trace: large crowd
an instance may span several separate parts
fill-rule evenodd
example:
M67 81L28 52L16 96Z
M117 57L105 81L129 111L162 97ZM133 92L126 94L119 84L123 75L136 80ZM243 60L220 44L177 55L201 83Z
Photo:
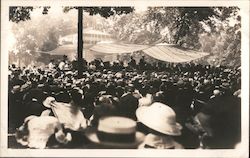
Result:
M32 120L42 120L39 124L45 124L48 119L54 126L49 126L55 130L50 131L49 138L45 142L45 146L49 148L57 147L60 148L111 148L115 144L115 148L119 147L118 143L122 144L123 140L129 140L129 135L121 134L121 139L116 140L119 134L109 134L103 137L103 131L99 132L98 138L102 138L115 143L101 143L94 139L91 134L86 134L89 128L102 129L105 119L112 118L122 122L125 118L130 120L136 122L136 130L145 136L140 142L133 146L119 146L123 148L184 148L188 149L201 148L234 148L241 141L241 73L240 69L234 69L223 66L215 66L190 63L181 64L163 63L162 62L150 64L143 57L138 63L131 57L130 61L126 66L122 61L108 62L104 62L98 59L88 63L85 60L82 64L84 70L81 78L78 74L76 61L70 62L65 58L60 61L51 60L49 64L44 67L31 67L31 66L20 68L13 64L9 66L9 100L8 104L9 128L9 133L16 133L15 136L18 142L25 146L36 148L44 147L44 145L28 145L27 140L31 134ZM56 118L61 118L54 113L51 107L61 104L62 102L76 110L73 114L77 115L76 119L85 119L84 123L80 121L79 128L74 129L70 126L61 125ZM109 127L115 129L117 127Z

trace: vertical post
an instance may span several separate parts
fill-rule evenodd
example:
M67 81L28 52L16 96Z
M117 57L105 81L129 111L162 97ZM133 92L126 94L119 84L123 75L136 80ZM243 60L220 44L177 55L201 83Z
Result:
M83 74L83 7L78 7L78 40L77 55L78 71L78 78L81 78Z

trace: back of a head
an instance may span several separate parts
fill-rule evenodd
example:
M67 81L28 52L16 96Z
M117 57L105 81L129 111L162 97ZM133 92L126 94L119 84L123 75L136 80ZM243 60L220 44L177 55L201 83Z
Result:
M98 124L99 119L102 117L115 115L116 113L116 107L114 105L107 103L103 103L98 105L94 108L93 115L94 117L91 123L93 126L97 126Z
M135 112L138 107L138 103L139 105L138 99L131 94L130 93L126 95L121 97L120 99L120 103L118 107L118 108L120 115L129 117L134 119L136 118L135 113Z

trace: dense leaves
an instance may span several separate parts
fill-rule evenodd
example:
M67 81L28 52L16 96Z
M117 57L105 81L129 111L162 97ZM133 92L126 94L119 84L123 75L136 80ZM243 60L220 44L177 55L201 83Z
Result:
M207 59L210 64L218 65L218 64L234 66L240 66L240 57L241 51L240 42L240 21L239 8L235 7L149 7L145 13L139 14L133 13L120 17L114 18L114 25L112 28L111 32L117 35L118 38L132 43L143 44L151 44L163 42L180 45L183 47L205 51L211 53L211 56Z
M9 7L9 20L17 23L21 21L31 20L29 19L31 19L30 14L31 11L33 11L34 7L30 6L25 7L17 6L11 6L13 7ZM48 6L47 6L43 7L43 9L42 14L46 14L48 13L48 9L51 7ZM39 8L41 7L36 7Z
M30 11L34 10L33 9L33 7L10 7L9 10L9 20L14 21L12 22L16 22L28 20L30 19Z
M33 14L30 15L31 19L26 21L20 21L17 23L11 23L12 25L11 31L12 31L15 42L9 51L11 56L13 52L18 55L15 56L18 57L20 62L26 65L36 60L39 55L39 52L44 51L50 51L58 47L59 41L60 36L64 36L70 34L75 33L77 28L77 24L75 14L68 14L62 18L59 18L50 14L43 15L39 12L44 9L42 7L40 10L38 9L35 11L40 14L37 18L33 18ZM11 62L16 60L13 55ZM27 57L29 59L26 61Z
M133 12L134 8L132 7L84 7L84 10L90 14L90 15L94 15L98 14L102 16L103 17L107 18L113 15L129 14L127 13Z
M113 15L116 15L127 14L134 11L134 8L132 7L83 7L83 10L91 15L95 15L98 14L102 16L103 17L107 18ZM30 20L30 12L37 7L35 7L35 8L31 6L24 7L20 6L13 6L9 8L9 20L15 22L19 23L17 22L23 21ZM48 6L44 6L43 9L42 14L48 14L50 7ZM76 9L79 7L64 7L62 11L67 12L71 10L72 9Z
M241 23L240 16L236 15L238 16L233 17L230 21L235 20L235 23L231 26L227 23L222 23L218 20L217 25L218 25L214 30L212 34L211 31L204 33L200 35L200 40L199 40L202 46L201 48L203 51L210 52L211 56L206 60L208 60L210 64L217 65L225 65L235 67L239 67L241 64Z

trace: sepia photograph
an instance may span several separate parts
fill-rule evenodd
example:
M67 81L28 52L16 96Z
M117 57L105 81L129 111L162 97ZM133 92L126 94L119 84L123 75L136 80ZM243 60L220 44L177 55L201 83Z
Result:
M112 155L113 149L130 152L120 152L120 156L158 157L157 152L164 157L248 157L249 135L249 7L244 6L250 2L224 6L201 3L204 5L180 5L179 1L174 5L167 5L159 1L152 3L120 3L104 3L103 5L74 3L30 3L9 3L5 1L1 11L1 53L1 149L4 154L0 156L16 155L28 151L25 156L36 157L35 153L44 151L43 156L47 156L51 153L61 156L75 156L76 151L89 152L94 154L84 156L98 156ZM206 154L196 154L210 152Z

